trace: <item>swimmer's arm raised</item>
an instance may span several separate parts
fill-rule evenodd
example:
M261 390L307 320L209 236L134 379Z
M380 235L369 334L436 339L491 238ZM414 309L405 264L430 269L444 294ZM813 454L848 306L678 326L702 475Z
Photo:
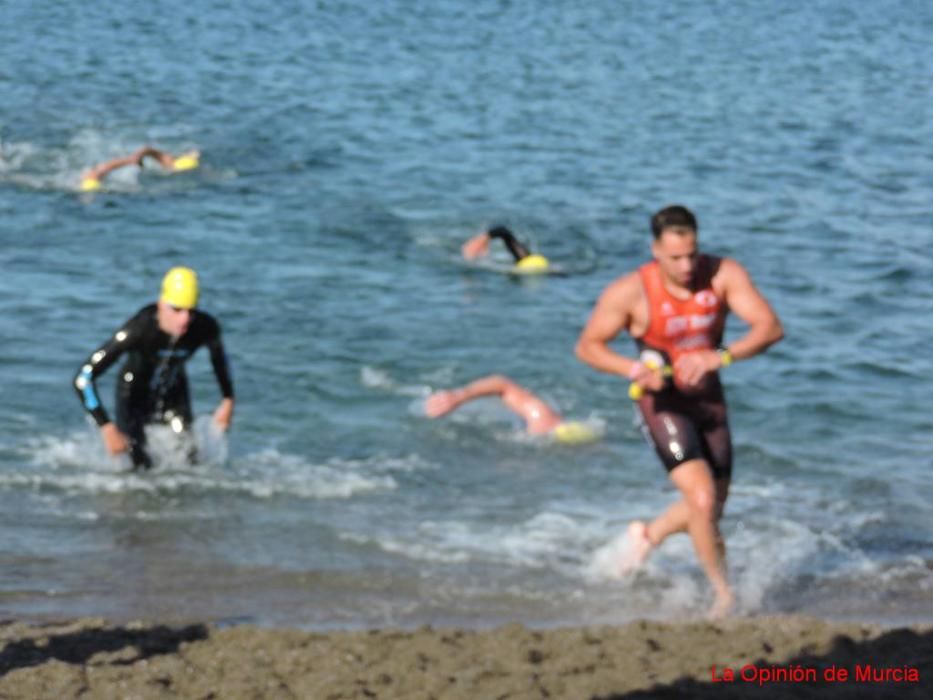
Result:
M522 388L502 375L489 375L458 388L436 392L426 399L425 412L431 418L439 417L454 410L462 404L484 396L495 396L502 398L509 394L514 394Z
M173 169L175 158L167 153L147 145L138 150L135 155L137 158L137 164L142 165L145 158L150 157L158 161L161 166L166 169Z
M533 432L545 432L561 421L561 417L539 398L531 392L503 375L489 375L460 388L436 392L427 399L425 405L425 414L432 418L436 418L452 411L464 403L481 397L490 396L498 397L504 405L526 421L529 429Z
M488 252L490 239L488 233L484 232L474 236L462 245L461 252L464 258L470 260L485 256Z
M138 165L140 161L138 155L138 150L135 154L113 159L97 165L86 171L83 176L83 179L87 179L100 180L113 171L122 167L133 165Z
M509 229L503 226L496 226L487 233L489 239L501 239L515 260L517 262L529 256L530 252L514 235Z

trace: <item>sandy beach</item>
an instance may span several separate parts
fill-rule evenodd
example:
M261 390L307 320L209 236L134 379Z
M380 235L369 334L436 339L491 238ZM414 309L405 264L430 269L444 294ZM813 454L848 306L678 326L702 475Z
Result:
M719 623L638 621L619 627L589 627L537 630L513 624L487 630L435 629L316 632L261 628L245 625L221 628L209 624L163 625L138 622L117 626L98 619L35 623L4 622L0 628L0 698L310 698L332 700L357 698L466 699L572 698L614 700L625 698L810 698L929 698L933 689L933 626L887 629L871 625L831 623L812 618L783 616L730 619Z

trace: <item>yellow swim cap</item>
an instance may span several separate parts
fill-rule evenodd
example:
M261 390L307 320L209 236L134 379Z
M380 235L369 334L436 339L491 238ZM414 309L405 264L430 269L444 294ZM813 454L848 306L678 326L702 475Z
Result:
M163 279L160 300L165 302L176 308L192 309L197 305L198 297L198 280L195 271L187 267L175 267L170 269Z
M518 261L513 268L515 272L523 274L537 274L546 272L549 266L549 261L543 256L539 254L531 254Z
M86 177L81 180L80 187L81 191L86 192L99 191L102 186L101 182L98 178L92 177Z
M598 432L590 426L584 423L576 421L568 421L560 424L552 430L552 434L556 442L563 444L582 444L597 441L600 436Z
M193 152L186 153L178 157L173 160L173 170L174 172L190 170L199 167L199 155L197 151L191 151Z

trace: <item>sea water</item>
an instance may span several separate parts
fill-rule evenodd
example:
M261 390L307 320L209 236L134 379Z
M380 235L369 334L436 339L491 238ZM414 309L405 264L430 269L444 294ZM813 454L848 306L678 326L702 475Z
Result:
M677 497L657 459L634 427L624 380L597 373L573 358L574 343L603 287L649 258L649 215L675 201L697 211L702 248L741 260L784 321L787 339L765 355L724 371L735 446L735 479L723 528L741 613L808 613L879 621L929 620L933 604L933 494L931 467L933 101L929 99L933 10L928 3L791 2L775 7L749 2L431 2L66 4L41 1L6 4L0 24L0 350L0 612L7 617L193 618L322 628L378 625L620 622L644 616L672 619L702 614L710 595L687 537L671 538L635 577L620 579L614 571L626 523L658 513ZM133 473L107 456L70 385L76 369L126 318L155 299L163 272L178 263L200 271L203 307L221 321L238 393L233 427L226 440L210 432L210 415L220 396L204 351L188 364L204 459L191 467L166 447L152 473ZM422 415L425 395L493 372L508 375L570 417L600 425L602 441L571 449L528 437L507 410L487 399L433 422ZM479 266L461 260L460 243L499 222L566 272L545 278L512 278L503 249ZM167 177L154 166L117 171L95 195L76 191L82 169L148 144L171 151L202 150L199 170ZM115 368L98 385L111 412ZM726 338L744 332L733 317Z

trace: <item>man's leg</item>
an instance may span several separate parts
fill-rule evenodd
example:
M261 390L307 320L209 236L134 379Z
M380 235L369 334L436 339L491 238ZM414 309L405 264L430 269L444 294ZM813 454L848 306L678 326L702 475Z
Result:
M697 556L714 590L715 600L709 612L711 617L722 617L730 611L734 603L734 596L726 577L723 545L717 522L721 510L717 496L716 485L706 461L698 459L685 462L674 469L669 476L681 493L687 513L687 529L692 539Z
M652 547L657 547L668 537L676 533L687 532L689 506L682 498L674 503L665 511L645 526L645 533ZM728 497L730 482L729 478L715 479L716 499L716 522L720 520L723 514L726 501Z
M135 414L128 410L121 410L118 403L117 418L117 427L128 439L130 446L129 453L134 470L144 469L148 470L153 466L152 459L145 448L146 444L145 426L145 417L141 414Z
M147 397L133 394L133 385L118 380L116 391L116 427L128 438L130 445L129 453L134 470L149 469L153 466L152 459L145 448L146 442L145 427L148 417Z
M716 494L716 522L722 517L729 490L732 465L731 437L725 417L725 405L721 404L721 415L715 414L701 433L696 430L694 420L677 413L656 413L653 409L643 415L643 429L647 439L669 471L676 469L684 455L677 454L669 447L673 438L678 442L688 458L704 460L714 475ZM630 527L629 534L642 552L642 558L646 558L652 548L659 546L668 536L688 530L689 507L686 501L681 498L649 523L635 521Z
M189 464L196 464L198 460L197 447L192 429L193 417L186 375L180 372L178 377L163 399L163 413L161 417L162 421L170 426L173 431L187 443L186 457Z

